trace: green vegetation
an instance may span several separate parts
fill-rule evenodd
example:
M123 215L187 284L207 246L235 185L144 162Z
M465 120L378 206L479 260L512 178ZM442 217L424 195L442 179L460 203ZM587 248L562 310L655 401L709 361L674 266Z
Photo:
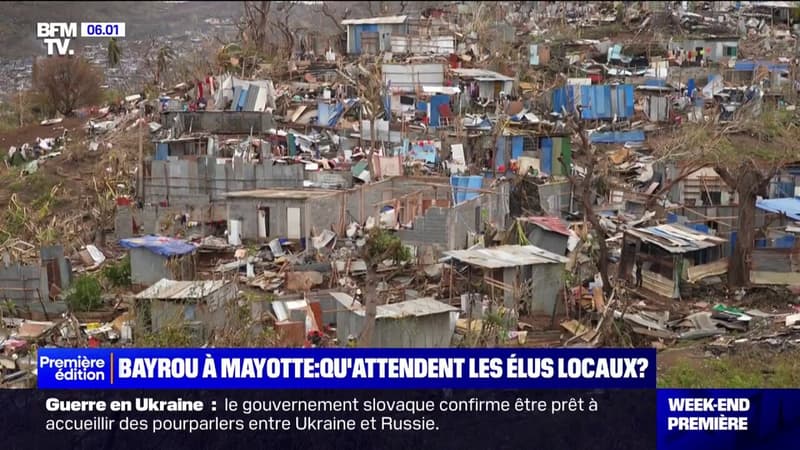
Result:
M800 361L796 351L777 355L742 355L726 356L719 359L704 360L698 364L693 365L686 362L682 362L663 371L658 376L658 387L679 388L783 388L796 387L800 382Z
M103 277L114 287L126 287L132 285L131 276L131 265L130 256L126 255L122 260L115 264L107 264L103 267L102 272Z
M370 230L367 239L367 253L366 258L371 264L376 264L385 259L390 259L396 263L405 262L411 259L411 253L408 247L404 246L399 238L394 234L386 230L377 227Z
M81 275L73 284L67 294L66 299L71 311L76 312L87 312L96 310L103 306L102 293L102 287L100 283L94 276L88 275Z
M137 339L137 345L147 348L170 348L191 347L196 345L191 334L187 328L181 324L171 324L161 329L157 332L144 334L140 339Z

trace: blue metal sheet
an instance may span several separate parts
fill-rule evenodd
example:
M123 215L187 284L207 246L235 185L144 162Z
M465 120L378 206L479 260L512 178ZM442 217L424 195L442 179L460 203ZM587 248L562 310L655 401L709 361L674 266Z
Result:
M564 109L568 113L574 112L575 107L575 93L574 86L563 86L565 87L558 88L553 91L553 113L562 114Z
M168 158L168 144L166 143L158 143L156 147L155 161L156 160L167 160Z
M795 236L788 235L781 238L775 240L774 245L775 248L794 248L795 242Z
M627 142L645 142L645 134L643 130L630 130L632 131L618 132L596 132L591 134L590 139L591 143L600 144L612 144L619 143L623 144Z
M634 86L630 84L626 84L618 87L618 91L621 88L624 93L624 107L620 106L617 110L626 112L623 118L629 118L633 117L635 112L634 109Z
M541 155L540 166L541 172L547 175L552 175L553 160L552 155L553 146L553 142L552 138L546 137L548 138L542 138L540 147L541 149Z
M580 103L582 107L581 117L586 120L608 119L612 117L611 102L611 87L604 85L593 85L591 86L580 86Z
M439 106L444 104L448 104L451 98L447 95L435 95L430 98L430 119L429 123L431 127L436 127L440 126L440 121Z
M483 177L479 176L451 176L451 183L453 195L453 201L455 205L478 197L479 193L477 190L483 186Z
M238 101L236 105L236 110L241 112L244 108L246 103L248 90L249 89L243 88L238 99Z
M646 79L644 85L646 86L661 87L665 87L666 85L666 80L656 79Z
M524 145L524 138L521 136L513 136L512 139L512 159L517 159L522 156Z
M738 60L735 64L734 71L755 71L759 67L766 67L769 72L784 71L789 71L789 64L777 64L765 61L743 60Z
M501 166L505 165L505 154L506 138L503 136L499 136L496 144L495 159L495 168L499 168Z
M317 124L322 125L327 125L333 113L335 113L335 106L327 103L321 100L318 104L317 113L318 111Z

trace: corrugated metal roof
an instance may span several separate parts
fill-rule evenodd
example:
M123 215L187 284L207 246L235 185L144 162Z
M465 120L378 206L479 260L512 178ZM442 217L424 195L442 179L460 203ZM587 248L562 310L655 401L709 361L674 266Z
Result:
M716 246L728 241L719 237L703 233L678 224L669 224L643 228L628 229L626 233L636 237L645 242L651 243L658 246L671 253L680 254L687 253Z
M405 317L420 317L434 314L447 313L458 310L457 308L429 297L416 299L390 304L377 306L377 318L392 318L397 319Z
M425 297L386 305L377 305L376 310L376 318L380 319L382 318L399 319L407 317L421 317L435 314L448 313L459 309L430 297ZM354 300L350 295L339 292L331 292L330 295L336 299L340 304L348 309L352 312L361 316L365 316L366 312L364 306L360 303Z
M153 299L170 300L193 299L201 299L225 286L226 282L219 280L189 281L178 281L166 279L161 279L153 285L136 295L135 298L140 299Z
M504 75L490 70L469 68L454 68L450 71L461 77L466 77L473 78L478 81L513 81L513 78Z
M405 23L408 18L405 14L400 16L391 16L370 18L356 19L346 19L341 22L342 25L359 25L378 24L376 25L400 24Z
M532 217L521 218L521 220L532 223L548 231L558 233L566 236L570 236L570 232L566 223L561 219L557 217L547 216L530 216Z
M758 200L756 204L757 208L770 212L784 214L793 220L800 221L800 198L779 198L775 199L766 199Z
M489 269L513 267L542 264L567 263L567 258L532 245L505 245L496 247L467 250L461 250L444 252L445 256L471 265Z
M754 71L760 67L766 67L769 72L789 71L789 64L775 63L764 61L743 60L739 60L735 62L734 71Z

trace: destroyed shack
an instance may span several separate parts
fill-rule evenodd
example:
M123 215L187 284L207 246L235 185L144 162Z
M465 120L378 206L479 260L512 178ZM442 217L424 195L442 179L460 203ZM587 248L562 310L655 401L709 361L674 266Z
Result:
M473 281L472 269L475 268L482 273L483 284L491 299L502 298L505 307L517 309L524 309L531 313L553 313L559 293L563 288L563 275L567 258L532 245L505 245L497 247L444 252L443 262L450 261L449 275L443 273L443 280L449 276L451 297L456 291L455 282L469 287ZM457 268L453 260L466 265L466 270Z
M169 237L150 235L146 236L119 240L119 244L129 250L131 263L131 280L134 285L151 285L164 278L177 280L194 279L196 270L194 257L197 247L183 240Z
M241 240L265 240L271 237L283 237L291 240L310 239L312 228L319 232L331 226L329 209L334 208L338 211L340 207L339 191L318 189L297 189L293 190L275 189L263 189L228 193L228 230L235 243ZM231 235L239 233L238 239Z
M565 255L566 253L570 236L570 231L566 222L557 217L547 216L539 217L526 217L517 219L525 226L523 230L527 238L528 243L537 247L559 255Z
M482 98L492 100L499 99L501 92L509 96L513 87L514 79L499 73L492 71L483 69L463 68L449 69L466 87L466 92L468 92L471 98Z
M347 39L347 53L353 55L359 55L363 54L372 55L381 53L391 51L392 41L392 35L406 35L408 31L408 16L403 15L399 16L393 16L343 20L340 24L346 27Z
M7 301L0 313L8 314L14 311L16 316L31 318L35 320L48 320L61 314L66 310L66 304L62 302L52 302L60 293L69 288L72 276L72 268L69 260L65 258L63 247L59 246L42 247L39 252L29 243L12 239L6 242L0 250L0 300Z
M683 280L693 283L707 277L721 275L727 271L727 259L723 258L724 250L722 246L727 243L726 239L708 234L677 224L669 224L643 228L629 229L624 232L621 258L619 268L619 277L635 284L635 271L637 259L641 261L642 269L642 288L666 299L681 299L681 285Z
M163 329L172 326L183 326L191 330L195 339L199 342L204 342L213 331L224 327L226 319L226 305L236 297L236 289L233 283L217 280L191 281L178 281L167 279L162 279L135 296L137 306L145 311L142 325L154 332L158 332Z
M727 59L734 59L738 57L739 39L737 36L711 36L706 36L687 39L682 44L682 49L685 54L686 59L690 64L694 63L701 64L701 61L710 62L720 62Z
M459 309L431 298L419 298L396 303L377 306L377 316L370 346L374 348L440 348L449 347L453 336ZM350 336L359 337L366 322L366 311L363 305L348 295L339 292L330 294L339 302L336 325L338 342L347 342Z

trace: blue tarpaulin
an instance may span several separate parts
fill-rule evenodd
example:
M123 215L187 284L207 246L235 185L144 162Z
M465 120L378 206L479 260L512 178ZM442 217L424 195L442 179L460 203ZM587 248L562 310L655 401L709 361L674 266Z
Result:
M451 183L453 195L453 201L455 205L478 197L479 193L478 190L482 188L483 184L483 177L479 176L451 176Z
M641 130L631 130L633 131L617 132L595 132L590 135L590 139L591 143L600 144L612 144L619 143L623 144L627 142L645 142L645 133Z
M422 160L428 163L435 163L437 158L437 150L435 146L432 142L424 141L418 142L410 142L410 146L406 147L404 144L404 150L407 148L407 154L417 160Z
M195 246L183 240L161 236L150 235L146 236L119 240L119 244L123 247L129 249L140 248L144 248L159 255L167 257L179 256L192 253L196 250Z
M782 213L791 219L794 220L800 221L800 198L787 198L765 199L758 200L756 204L757 208L766 211L776 213Z

